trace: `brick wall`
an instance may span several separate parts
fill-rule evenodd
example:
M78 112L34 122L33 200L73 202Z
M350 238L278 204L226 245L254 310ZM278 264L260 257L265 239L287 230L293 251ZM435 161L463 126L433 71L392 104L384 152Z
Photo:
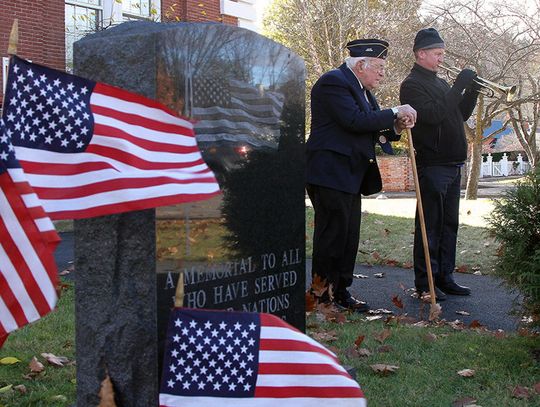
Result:
M59 69L65 69L65 57L64 0L0 0L0 55L6 58L9 36L14 18L19 18L19 31L18 56ZM0 87L0 94L3 88L3 83ZM0 83L3 78L0 74Z
M378 156L377 160L383 181L383 191L389 192L391 191L395 192L400 191L410 191L414 190L414 181L409 157L405 156Z
M235 17L224 15L220 13L220 0L162 0L161 6L163 21L180 21L203 22L221 22L232 25L238 25L238 19Z
M0 55L6 58L9 35L14 18L19 18L19 33L18 56L61 70L65 70L65 0L0 0ZM238 25L238 18L220 14L220 0L162 0L161 7L163 21L221 22L232 25ZM0 98L4 86L0 83ZM3 81L0 73L0 82Z

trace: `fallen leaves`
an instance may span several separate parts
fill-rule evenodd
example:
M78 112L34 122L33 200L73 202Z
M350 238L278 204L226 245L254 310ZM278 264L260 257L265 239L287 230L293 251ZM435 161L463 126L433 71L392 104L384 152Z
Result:
M354 343L356 347L360 348L365 338L365 336L363 335L359 335L355 341Z
M517 385L512 389L512 397L519 399L529 399L532 395L532 394L529 388L523 386Z
M41 373L45 368L43 364L34 356L31 360L29 364L30 372L33 373Z
M380 364L374 364L369 367L376 373L383 376L386 376L392 373L395 373L399 368L400 367L396 365Z
M433 321L437 320L442 312L442 308L440 304L434 303L436 304L431 304L430 308L429 317L429 321Z
M402 309L404 308L403 301L401 299L398 295L394 295L392 299L392 302L397 308Z
M456 400L452 403L452 407L473 407L477 401L476 399L470 397L466 397L464 398L463 398Z
M1 359L0 360L0 365L12 365L18 363L22 362L21 361L15 357L5 357Z
M69 363L69 359L67 357L61 356L57 356L51 353L41 353L41 356L50 364L56 366L62 367Z
M114 399L114 391L112 382L107 372L105 379L101 382L101 386L99 394L100 400L98 407L116 407Z
M384 329L384 330L378 333L374 334L374 339L381 343L381 344L385 342L391 335L391 333L390 329Z
M473 369L465 369L458 371L457 374L463 377L473 377L476 373L477 372Z

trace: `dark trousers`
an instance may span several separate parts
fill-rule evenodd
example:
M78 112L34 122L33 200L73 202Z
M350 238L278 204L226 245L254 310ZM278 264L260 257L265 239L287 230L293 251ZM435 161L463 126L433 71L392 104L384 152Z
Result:
M461 175L461 166L439 166L419 167L418 172L429 250L433 275L436 284L442 284L453 281L453 273L455 266L457 235L459 220L460 185ZM418 214L417 210L415 222L414 255L415 284L416 288L428 292L428 281L424 251Z
M353 274L359 242L361 217L361 195L348 193L320 186L309 184L306 188L314 208L315 214L315 220L313 241L312 276L318 275L328 283L333 285L335 295L340 297L352 283Z

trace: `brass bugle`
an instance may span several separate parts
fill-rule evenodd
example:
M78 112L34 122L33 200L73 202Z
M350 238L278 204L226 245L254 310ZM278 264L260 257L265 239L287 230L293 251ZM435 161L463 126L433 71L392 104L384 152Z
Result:
M506 96L506 100L508 103L512 101L516 95L517 91L517 87L515 85L509 86L502 85L488 80L481 77L477 76L475 80L476 83L481 86L480 93L488 97L494 97L497 92ZM446 71L451 78L455 79L461 70L455 67L446 64L442 64L438 66Z

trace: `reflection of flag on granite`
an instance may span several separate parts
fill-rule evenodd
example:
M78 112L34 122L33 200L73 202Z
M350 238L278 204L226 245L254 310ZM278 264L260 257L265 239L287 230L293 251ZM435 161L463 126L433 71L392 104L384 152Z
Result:
M60 240L51 221L44 212L36 196L26 180L25 175L15 157L10 137L3 130L0 119L0 347L8 333L40 318L52 310L56 303L57 270L53 255L56 245Z
M11 133L16 156L45 209L53 219L83 218L206 199L218 193L219 189L213 174L202 159L194 135L192 124L178 116L160 103L106 84L98 83L34 64L14 57L6 86L6 97L3 115L7 133Z
M177 308L171 312L167 336L159 401L161 407L186 406L208 407L212 406L239 407L274 406L287 407L312 407L320 404L326 407L366 407L365 398L359 386L339 363L334 354L315 341L273 315L239 312L200 310Z
M249 85L237 80L196 78L192 81L193 91L193 102L192 115L198 122L194 125L198 141L239 141L248 143L256 147L262 146L277 147L280 134L280 120L284 99L281 93L269 91Z

